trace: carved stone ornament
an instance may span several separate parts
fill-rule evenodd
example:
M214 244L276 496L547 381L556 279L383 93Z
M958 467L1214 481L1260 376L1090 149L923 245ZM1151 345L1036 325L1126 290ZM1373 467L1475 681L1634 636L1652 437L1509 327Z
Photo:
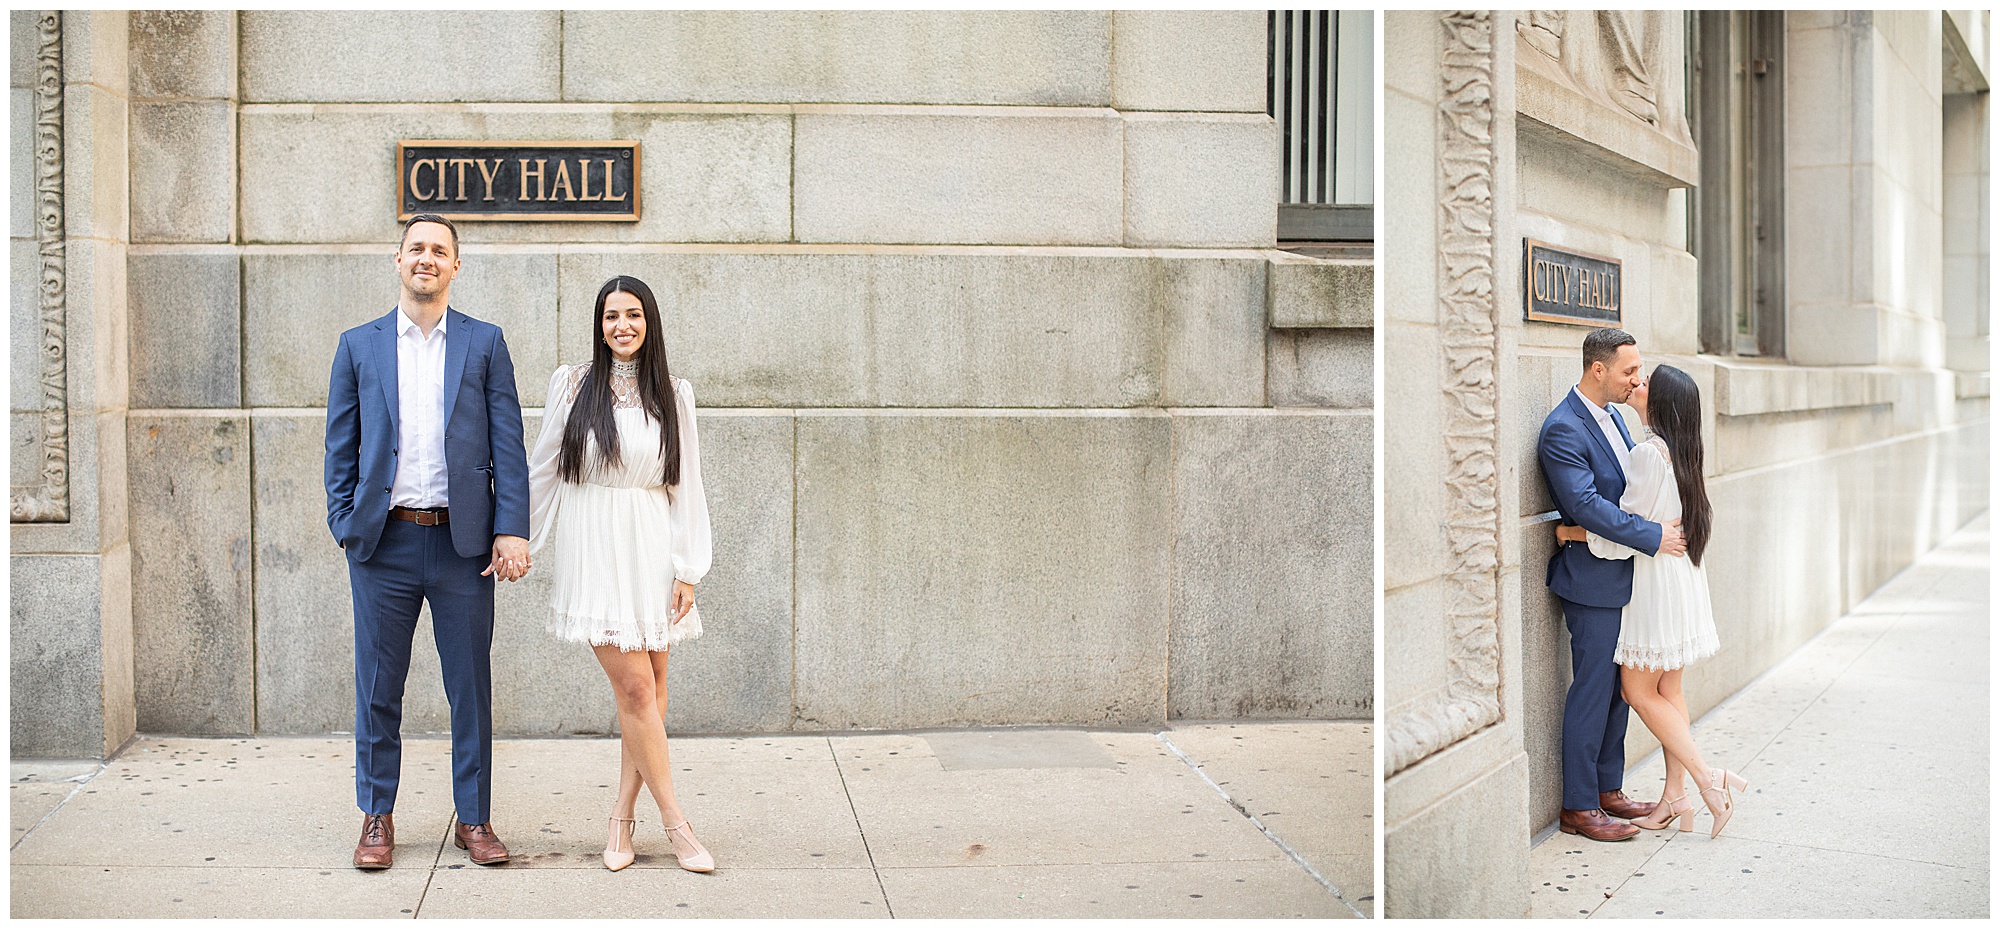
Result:
M35 206L39 272L38 317L41 323L40 427L39 431L40 485L11 488L11 522L66 522L69 518L69 498L66 366L63 159L63 93L61 12L44 10L38 14L37 72L33 106Z
M1442 99L1438 109L1439 287L1445 368L1446 532L1449 555L1446 610L1449 675L1446 686L1391 714L1386 767L1393 774L1500 720L1499 581L1498 356L1498 297L1495 285L1494 203L1493 22L1489 10L1442 13Z
M1648 62L1660 57L1659 36L1664 29L1664 14L1656 11L1604 10L1577 13L1574 22L1568 10L1529 10L1517 20L1516 31L1529 46L1560 65L1573 82L1646 123L1658 125L1663 118L1659 101L1661 90Z

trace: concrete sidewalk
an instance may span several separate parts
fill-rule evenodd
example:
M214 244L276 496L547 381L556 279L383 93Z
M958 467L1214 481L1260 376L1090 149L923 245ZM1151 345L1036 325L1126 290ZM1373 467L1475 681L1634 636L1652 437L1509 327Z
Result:
M15 761L10 786L12 916L573 917L701 916L706 917L1350 917L1373 913L1372 727L1363 722L1181 724L1162 733L1031 730L673 739L672 747L681 802L720 868L707 876L678 870L649 797L640 798L636 865L614 875L599 864L619 753L615 740L511 740L495 743L494 826L516 857L508 866L478 868L450 843L449 744L436 738L406 741L395 868L366 874L349 867L360 818L352 803L352 743L346 738L140 739L107 764Z
M1693 834L1649 833L1621 843L1597 843L1555 833L1531 852L1533 917L1985 917L1989 915L1989 684L1990 600L1989 515L1982 515L1892 580L1820 635L1695 724L1696 742L1710 762L1739 771L1751 782L1723 836L1710 840L1711 819L1702 811ZM1636 797L1655 798L1664 770L1657 755L1626 780Z

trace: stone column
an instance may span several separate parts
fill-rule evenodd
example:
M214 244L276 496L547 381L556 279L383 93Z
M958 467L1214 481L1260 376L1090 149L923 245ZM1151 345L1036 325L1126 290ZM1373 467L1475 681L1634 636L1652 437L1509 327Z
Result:
M1383 328L1388 358L1412 378L1438 377L1426 387L1393 390L1382 399L1386 460L1416 463L1385 483L1384 599L1385 675L1385 913L1395 917L1518 917L1527 915L1528 784L1521 711L1519 556L1502 531L1519 497L1501 415L1513 375L1519 322L1503 311L1499 291L1519 276L1513 240L1515 105L1512 13L1387 13L1385 49L1385 147L1432 171L1390 172L1387 178L1386 292Z
M131 141L131 389L133 412L128 431L134 585L147 593L134 606L135 682L139 724L144 731L210 735L247 734L255 730L251 533L251 427L241 386L241 259L236 238L237 15L228 11L142 11L130 13Z
M126 472L127 32L124 12L71 11L10 14L15 112L38 116L16 120L13 167L16 204L33 204L29 230L17 205L13 232L12 367L13 521L11 536L11 750L16 756L105 757L134 733L130 567L126 513Z
M1947 367L1964 373L1987 372L1990 366L1990 243L1984 231L1990 228L1990 89L1984 52L1987 17L1983 11L1951 11L1944 19L1944 273L1943 290Z
M1788 360L1799 365L1879 365L1935 367L1941 364L1942 189L1938 181L1942 135L1940 12L1852 11L1787 15L1786 154L1786 221L1788 228L1816 231L1787 244Z

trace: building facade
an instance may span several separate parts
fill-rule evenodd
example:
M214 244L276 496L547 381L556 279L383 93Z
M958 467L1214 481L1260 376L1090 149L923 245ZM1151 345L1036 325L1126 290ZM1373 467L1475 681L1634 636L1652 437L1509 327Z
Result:
M1527 916L1529 846L1559 815L1561 707L1570 676L1566 629L1543 572L1553 548L1552 502L1534 455L1541 419L1578 379L1583 326L1527 319L1523 252L1529 241L1620 263L1620 326L1634 334L1647 364L1670 363L1691 373L1703 391L1707 482L1716 518L1707 563L1723 652L1686 673L1689 710L1699 718L1989 504L1988 18L1985 12L1788 12L1483 11L1385 14L1384 348L1384 609L1385 913L1392 917ZM1657 746L1635 723L1626 750L1635 764Z
M399 140L637 140L644 163L638 222L468 222L454 306L505 328L532 441L553 368L589 358L594 291L611 274L636 274L661 296L670 361L695 386L717 565L699 592L708 633L674 660L671 729L722 732L1045 724L1154 727L1174 718L1351 718L1371 716L1372 267L1364 251L1277 249L1280 201L1306 211L1370 204L1373 190L1284 200L1286 130L1271 115L1273 19L1264 13L109 12L12 13L12 740L15 756L104 756L137 731L202 735L320 733L352 728L351 613L345 565L325 526L321 470L326 382L337 334L393 307ZM548 576L501 587L494 654L495 725L502 736L610 733L616 722L609 691L590 653L544 635ZM447 728L434 652L419 646L406 708L410 732Z

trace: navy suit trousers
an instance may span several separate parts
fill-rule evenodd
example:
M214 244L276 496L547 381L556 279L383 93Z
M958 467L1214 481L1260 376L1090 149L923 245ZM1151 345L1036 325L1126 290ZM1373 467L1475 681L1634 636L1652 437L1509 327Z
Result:
M466 558L455 553L449 524L429 527L390 518L369 560L349 563L355 617L356 749L355 771L358 806L368 814L393 812L400 774L402 704L420 606L428 599L450 712L454 804L459 821L470 824L487 823L490 809L492 758L490 650L494 624L494 578L482 576L490 557Z
M1621 790L1625 764L1624 739L1629 719L1629 707L1620 694L1618 666L1613 661L1621 626L1622 609L1590 606L1560 599L1571 642L1573 677L1565 702L1562 733L1563 808L1577 811L1599 808L1598 793Z

